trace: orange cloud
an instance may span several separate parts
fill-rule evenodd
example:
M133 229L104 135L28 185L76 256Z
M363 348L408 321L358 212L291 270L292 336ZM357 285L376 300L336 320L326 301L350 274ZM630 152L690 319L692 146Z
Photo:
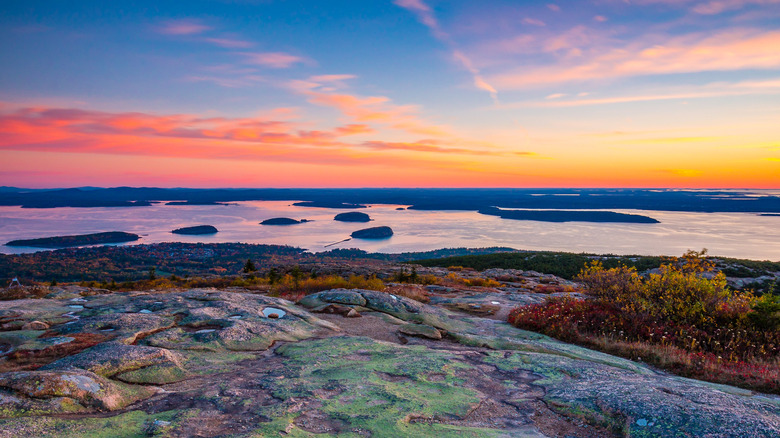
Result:
M186 114L159 115L135 112L119 113L80 109L35 107L0 112L0 149L6 151L65 153L168 157L184 159L235 160L262 162L270 161L330 166L364 165L428 168L433 165L444 168L459 167L457 159L446 158L454 153L480 155L484 153L465 147L457 147L440 140L426 140L406 144L376 141L345 142L344 138L350 136L375 134L373 128L365 124L353 123L327 130L304 129L297 123L259 118L202 117ZM351 100L342 98L347 104L382 103L385 99L375 98ZM420 151L438 154L438 157L418 155Z
M356 95L331 93L318 90L320 84L306 81L294 81L288 85L295 91L308 97L309 102L318 105L334 108L355 122L366 123L378 123L413 134L440 137L450 136L449 129L428 123L414 115L415 107L411 106L403 106L392 104L389 98L382 96L361 97Z

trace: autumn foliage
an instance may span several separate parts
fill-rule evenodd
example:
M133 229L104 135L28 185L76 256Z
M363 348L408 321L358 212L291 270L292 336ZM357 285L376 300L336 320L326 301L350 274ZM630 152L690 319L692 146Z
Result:
M586 288L589 299L582 300L566 297L550 299L543 304L518 307L509 315L509 322L521 328L541 332L565 341L576 343L633 359L639 359L682 375L717 382L731 384L780 394L780 301L770 293L758 298L747 292L740 292L730 289L723 274L714 272L704 253L690 252L663 265L655 272L641 277L634 268L622 267L606 269L598 262L593 262L583 269L578 279Z

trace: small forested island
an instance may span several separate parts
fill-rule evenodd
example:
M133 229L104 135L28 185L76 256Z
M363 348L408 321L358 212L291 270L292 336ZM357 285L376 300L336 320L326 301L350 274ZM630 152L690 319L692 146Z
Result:
M478 210L479 214L498 216L505 219L541 221L548 222L587 222L610 223L643 223L648 224L661 223L653 218L646 216L613 212L609 211L581 211L559 210L504 210L493 207Z
M188 200L184 201L169 201L164 205L171 206L198 206L219 205L235 205L230 203L225 202L202 200Z
M378 239L389 238L394 234L392 229L387 226L378 226L380 227L375 227L358 230L350 234L354 238L369 239Z
M189 235L199 235L214 234L218 232L218 230L216 227L209 225L200 225L198 226L184 227L176 229L170 232L174 234Z
M365 213L359 212L348 212L344 213L337 214L333 219L337 221L348 222L368 222L371 220L369 215Z
M265 220L259 223L262 225L292 225L304 223L309 222L309 220L305 219L298 220L290 218L284 217L278 218L273 218Z
M22 246L42 248L61 248L90 245L117 243L129 242L139 240L140 236L136 234L123 232L113 231L115 232L106 232L82 235L62 236L21 240L16 240L6 243L7 246Z
M294 206L307 207L332 208L339 209L351 209L366 208L366 205L349 203L331 200L319 200L315 201L305 201L293 203Z

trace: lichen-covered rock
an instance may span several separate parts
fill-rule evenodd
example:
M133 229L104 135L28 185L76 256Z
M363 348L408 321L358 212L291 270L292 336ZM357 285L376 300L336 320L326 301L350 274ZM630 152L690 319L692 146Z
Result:
M123 385L112 382L92 372L80 370L78 371L27 371L0 373L0 414L5 415L17 413L40 414L80 411L85 409L112 410L119 409L140 398L148 397L154 391L135 388L131 390Z
M780 436L780 404L776 399L754 395L751 391L678 377L659 372L641 373L596 362L556 355L537 353L512 353L496 352L488 355L485 360L506 372L531 371L544 377L536 383L545 387L545 400L550 407L566 415L576 415L589 422L602 424L626 436L639 437L744 437L768 438Z
M398 329L400 332L407 335L414 336L423 337L431 339L438 340L442 339L442 335L440 331L433 327L423 324L418 324L413 323L401 325Z
M177 353L161 348L137 345L127 345L115 342L103 343L77 354L60 359L41 368L41 370L59 370L80 369L89 371L102 376L109 377L122 373L154 365L165 365L181 368L182 358Z
M321 308L331 303L335 303L352 306L357 306L388 314L405 321L429 325L444 330L451 331L464 330L466 325L446 311L411 299L379 291L359 289L336 289L316 293L305 297L297 303L309 309Z
M76 333L99 333L109 335L116 341L129 345L151 334L175 326L174 318L151 314L135 313L112 313L83 318L77 320L70 324L58 326L55 330L60 333L66 335Z

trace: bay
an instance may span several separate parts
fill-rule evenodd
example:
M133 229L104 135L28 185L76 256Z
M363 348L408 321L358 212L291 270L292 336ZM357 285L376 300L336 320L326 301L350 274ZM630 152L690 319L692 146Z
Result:
M499 246L530 250L652 255L680 255L689 249L698 250L706 247L711 255L762 260L780 261L780 217L758 215L754 213L698 213L616 209L611 211L649 216L659 220L659 224L600 223L575 222L559 223L513 220L484 215L471 211L435 211L397 210L407 206L375 205L359 210L371 215L370 223L346 223L333 220L334 215L348 210L292 206L293 201L251 201L225 205L200 205L173 206L161 203L146 207L23 209L19 207L0 207L0 241L113 231L124 231L141 235L143 239L129 244L143 244L165 242L201 242L206 243L235 242L290 245L316 252L337 248L358 248L373 252L394 253L460 247L484 247ZM392 238L381 240L354 239L328 246L349 238L350 233L358 229L384 225L389 226L396 232ZM219 234L194 236L170 234L173 229L201 224L217 226ZM286 226L262 226L258 222L274 217L306 218L312 222ZM8 254L40 251L39 248L11 247L1 245L0 253Z

